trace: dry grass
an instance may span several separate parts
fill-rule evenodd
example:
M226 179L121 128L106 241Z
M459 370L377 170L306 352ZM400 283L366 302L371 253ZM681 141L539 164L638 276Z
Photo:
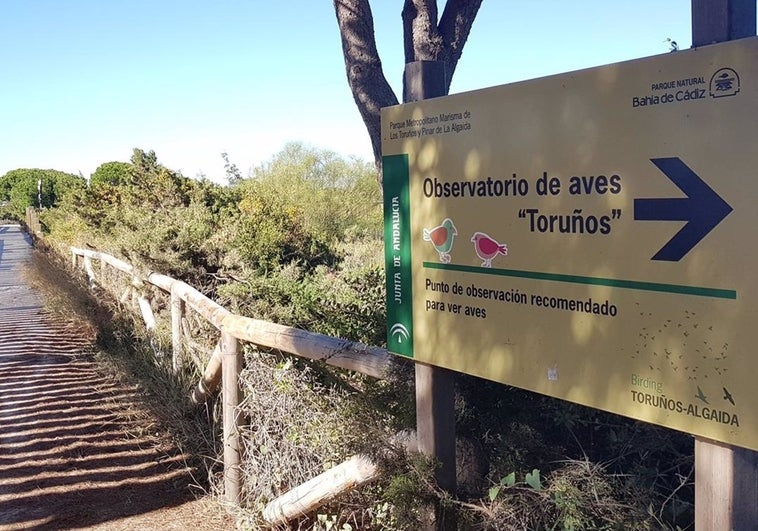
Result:
M56 317L79 326L82 334L95 337L98 331L111 317L110 312L105 310L87 293L86 288L76 279L71 277L58 259L52 254L36 249L33 253L33 258L22 271L22 275L27 283L36 291L44 296L45 304L45 309Z
M166 312L157 314L159 327L154 334L148 333L129 299L125 304L117 299L131 284L130 279L111 268L97 269L99 283L91 287L83 274L69 274L67 264L52 249L34 251L34 259L25 271L25 277L45 298L46 310L69 323L74 323L82 332L96 338L100 348L95 353L105 377L138 391L139 401L123 412L136 431L133 436L140 437L146 429L159 436L168 444L177 448L192 461L186 464L195 471L195 490L199 496L215 491L214 484L220 474L221 465L218 458L221 444L215 434L220 431L219 418L212 403L208 408L197 409L188 401L188 390L197 379L197 372L192 365L182 373L174 374L171 368L169 318Z
M245 399L241 407L246 421L240 428L246 448L243 467L245 490L245 519L247 528L256 529L263 524L259 515L269 501L345 460L358 451L370 451L369 447L383 439L380 414L376 414L373 420L367 418L356 404L357 390L347 382L332 374L321 372L318 368L295 359L261 351L248 346L245 350L245 368L241 377ZM300 525L308 527L313 521L303 521Z
M666 528L650 514L642 512L639 507L634 507L619 501L621 492L625 487L621 478L610 475L599 465L586 460L567 460L552 472L538 488L522 482L501 489L493 499L476 504L460 502L461 515L466 529L507 531L547 529L566 530L624 530L647 531Z

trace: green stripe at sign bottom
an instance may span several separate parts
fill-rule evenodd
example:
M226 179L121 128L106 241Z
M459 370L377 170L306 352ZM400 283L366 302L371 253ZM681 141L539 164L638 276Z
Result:
M724 299L736 299L738 293L734 290L647 282L639 281L570 275L552 273L490 268L452 264L446 264L431 262L424 262L423 267L429 269L436 269L497 276L501 276L579 284L606 286L626 289L679 294Z

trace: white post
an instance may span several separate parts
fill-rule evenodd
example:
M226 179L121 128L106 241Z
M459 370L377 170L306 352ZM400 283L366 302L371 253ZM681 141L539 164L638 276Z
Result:
M183 335L182 324L186 310L186 306L184 301L175 291L172 285L171 296L171 312L172 334L172 360L174 373L178 373L183 367Z

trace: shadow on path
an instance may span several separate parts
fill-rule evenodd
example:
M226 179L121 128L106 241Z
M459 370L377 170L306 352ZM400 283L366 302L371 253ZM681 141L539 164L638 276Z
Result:
M194 501L192 471L179 451L156 434L161 429L137 405L138 390L104 374L94 361L94 338L91 331L46 313L37 295L19 279L18 268L25 261L24 248L29 244L13 227L0 233L3 267L0 271L0 531L84 528Z

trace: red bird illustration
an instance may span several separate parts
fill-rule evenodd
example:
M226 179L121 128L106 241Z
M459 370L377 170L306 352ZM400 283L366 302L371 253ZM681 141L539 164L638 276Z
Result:
M486 234L481 232L475 232L470 240L473 242L477 256L483 260L482 267L492 268L491 261L499 254L506 256L508 252L506 244L501 244Z
M424 241L430 241L438 252L440 262L445 263L449 263L451 259L449 252L452 248L454 238L458 233L451 219L447 218L443 220L442 224L432 229L428 229L424 228L422 234Z

